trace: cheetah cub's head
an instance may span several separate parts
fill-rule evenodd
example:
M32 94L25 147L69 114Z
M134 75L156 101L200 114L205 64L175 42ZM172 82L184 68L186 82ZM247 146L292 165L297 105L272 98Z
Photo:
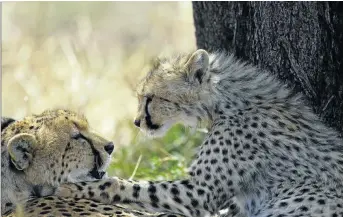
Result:
M160 137L164 135L170 127L176 123L182 123L188 126L195 126L199 118L199 105L203 99L202 94L206 89L203 84L209 67L209 54L204 50L199 50L190 54L180 55L168 58L158 59L154 62L151 70L138 85L137 89L138 105L138 112L134 122L135 125L148 135L154 137Z

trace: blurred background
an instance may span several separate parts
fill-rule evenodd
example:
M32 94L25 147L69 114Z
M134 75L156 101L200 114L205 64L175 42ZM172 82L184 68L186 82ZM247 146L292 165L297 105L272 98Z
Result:
M202 134L179 126L174 127L164 138L151 140L142 135L132 124L135 115L137 103L134 90L135 85L147 71L147 65L154 56L167 55L177 52L188 52L196 49L191 2L17 2L4 2L2 6L2 115L19 119L27 115L53 108L66 108L75 110L85 114L93 128L107 138L114 140L116 147L111 166L109 170L110 174L128 178L134 175L134 179L174 179L185 176L185 170L194 152L194 148L202 138Z

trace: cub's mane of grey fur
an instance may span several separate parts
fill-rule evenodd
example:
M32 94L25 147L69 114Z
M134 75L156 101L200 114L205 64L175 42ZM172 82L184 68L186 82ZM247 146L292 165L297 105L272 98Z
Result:
M320 134L326 134L326 136L330 136L334 139L338 138L337 134L334 130L328 131L323 131L323 124L320 118L315 114L307 103L302 94L294 91L291 85L288 85L279 80L276 76L269 72L237 59L231 54L224 52L209 53L209 69L203 80L205 88L211 91L210 95L213 101L222 105L233 103L235 108L243 108L248 106L263 105L282 107L292 113L297 110L295 113L301 114L303 119L311 123L311 127Z
M217 84L216 86L220 91L224 91L226 95L255 102L262 100L273 101L277 101L281 100L296 104L302 102L302 94L293 91L278 79L272 73L265 71L245 62L243 62L235 58L234 55L223 52L216 52L209 55L210 59L209 68L212 83Z

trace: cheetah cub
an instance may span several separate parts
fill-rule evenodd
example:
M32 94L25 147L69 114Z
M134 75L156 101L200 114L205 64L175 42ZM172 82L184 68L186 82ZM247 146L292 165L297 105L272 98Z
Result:
M196 125L198 121L208 120L210 124L208 134L190 168L189 178L185 180L155 182L129 181L114 177L96 182L90 182L85 186L70 184L59 189L59 195L88 198L111 204L121 203L139 207L151 211L179 213L188 216L209 216L228 206L232 215L267 217L298 216L343 216L343 142L336 132L325 125L302 100L300 95L294 93L271 74L239 61L232 56L224 53L209 54L204 50L198 50L192 54L160 59L138 86L139 107L135 125L151 136L162 136L174 123L181 122L187 125Z

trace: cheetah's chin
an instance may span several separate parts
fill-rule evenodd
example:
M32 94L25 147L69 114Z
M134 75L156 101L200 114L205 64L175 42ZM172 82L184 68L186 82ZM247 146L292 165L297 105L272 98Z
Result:
M160 126L158 129L142 129L141 127L141 131L149 137L154 138L159 138L163 137L172 126L173 126L174 122L173 121L169 121L161 125Z
M103 171L99 171L98 174L102 174L99 176L95 176L89 173L89 174L77 177L76 179L83 181L93 181L103 179L108 177L107 173Z
M68 182L72 183L81 182L96 181L96 180L108 178L108 176L107 172L103 171L99 171L96 173L101 174L101 178L98 174L95 178L94 174L92 174L89 172L88 172L84 174L79 175L75 177L71 176L68 177Z

